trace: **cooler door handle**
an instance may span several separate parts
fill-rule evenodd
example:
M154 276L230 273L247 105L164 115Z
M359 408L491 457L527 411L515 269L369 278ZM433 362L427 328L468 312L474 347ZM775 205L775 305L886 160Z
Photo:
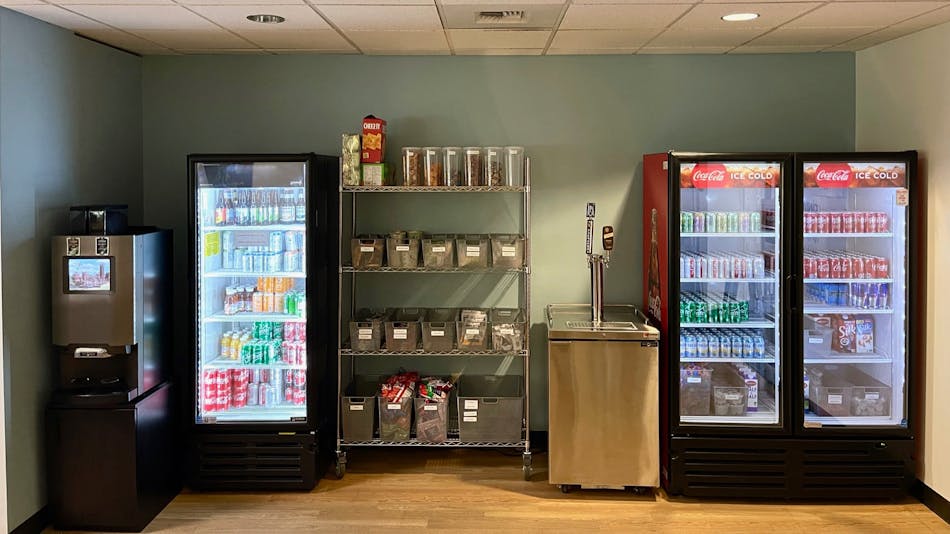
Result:
M788 275L785 279L785 297L789 307L789 310L793 313L798 313L801 307L801 304L798 299L799 294L797 283L797 277L794 275Z

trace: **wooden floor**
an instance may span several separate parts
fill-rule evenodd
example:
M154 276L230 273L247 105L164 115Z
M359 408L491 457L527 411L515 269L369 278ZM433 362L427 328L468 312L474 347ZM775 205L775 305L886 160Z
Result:
M145 532L385 532L391 534L410 534L422 530L478 532L582 532L586 531L706 533L729 534L740 532L773 533L798 532L811 534L839 532L872 533L950 532L950 527L916 500L834 504L779 502L771 503L669 499L663 494L640 496L627 492L603 490L577 492L565 495L548 483L544 455L535 456L533 481L523 481L520 455L488 450L450 450L362 449L351 451L347 474L341 481L329 475L310 493L182 493L151 523Z

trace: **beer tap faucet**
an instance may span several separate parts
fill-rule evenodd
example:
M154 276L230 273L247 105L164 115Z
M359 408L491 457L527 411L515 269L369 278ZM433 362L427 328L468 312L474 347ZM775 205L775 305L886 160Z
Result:
M602 240L603 254L593 254L593 234L595 211L595 203L587 203L586 253L589 267L591 271L591 287L592 321L595 325L599 325L603 320L604 305L603 298L603 276L604 270L609 264L610 254L614 243L612 226L604 226L602 230Z

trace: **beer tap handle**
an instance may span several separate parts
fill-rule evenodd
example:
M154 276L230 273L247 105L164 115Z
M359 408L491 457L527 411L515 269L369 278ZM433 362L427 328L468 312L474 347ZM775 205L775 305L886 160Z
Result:
M609 265L610 253L614 247L614 231L612 226L604 226L602 230L602 241L604 252L604 263Z
M595 203L588 203L586 211L587 218L586 235L586 253L589 262L593 251L593 225L595 214Z

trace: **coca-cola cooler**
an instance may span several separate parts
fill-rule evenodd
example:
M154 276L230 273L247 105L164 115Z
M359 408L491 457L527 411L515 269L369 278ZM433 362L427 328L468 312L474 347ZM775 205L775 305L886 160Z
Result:
M890 497L905 493L914 478L915 381L912 372L916 356L913 343L917 301L911 278L917 267L915 152L816 154L721 154L672 152L644 156L644 292L649 315L661 328L661 480L670 494L746 497Z

